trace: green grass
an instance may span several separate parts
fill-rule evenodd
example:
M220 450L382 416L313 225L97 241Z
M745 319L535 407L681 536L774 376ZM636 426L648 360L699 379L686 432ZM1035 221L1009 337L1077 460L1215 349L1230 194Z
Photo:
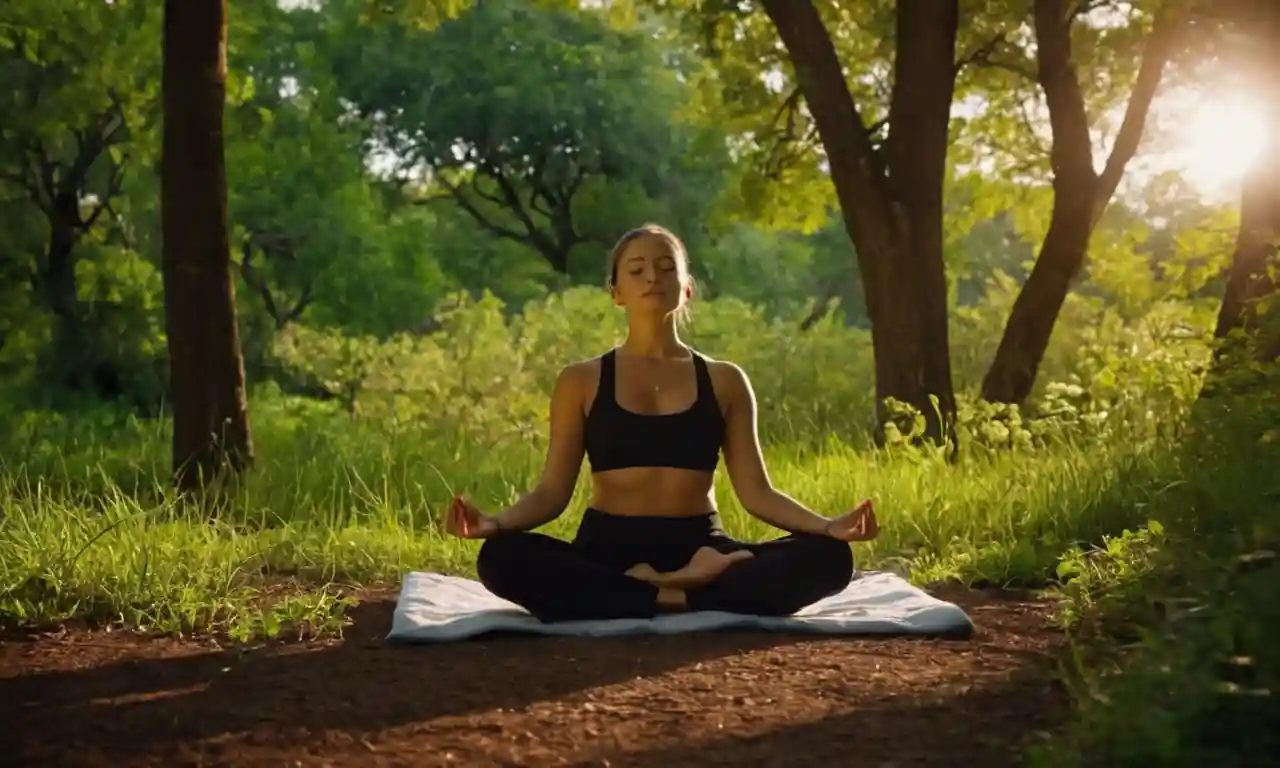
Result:
M7 513L0 527L0 618L7 623L49 622L77 616L167 631L220 630L242 635L275 626L260 591L277 595L286 580L293 600L316 606L309 614L291 602L292 618L316 622L340 585L395 585L409 569L436 569L470 574L477 545L441 535L437 515L455 490L465 491L490 511L512 501L535 481L542 456L539 444L497 454L422 430L388 432L388 425L314 411L301 417L293 400L260 399L254 424L260 460L228 506L214 515L178 505L164 488L168 437L165 428L140 422L66 424L60 439L45 435L44 442L58 447L0 476L0 501ZM1068 442L1037 453L1004 451L971 456L958 465L916 452L871 452L828 439L819 450L770 446L765 453L775 484L826 514L838 514L867 496L876 500L885 530L878 540L855 549L863 567L893 567L924 583L949 578L997 583L1043 584L1068 546L1144 522L1173 468L1161 463L1158 441L1132 446L1119 441L1082 451ZM716 494L730 532L752 540L778 533L742 511L723 472L719 474ZM570 536L589 492L585 473L569 511L547 528L556 535Z
M1280 741L1274 725L1280 721L1280 602L1274 598L1280 573L1280 405L1275 398L1280 378L1272 374L1270 386L1258 395L1203 403L1184 439L1167 450L1178 470L1178 482L1169 485L1152 514L1154 524L1110 539L1105 546L1067 553L1061 567L1061 620L1071 636L1071 655L1063 670L1076 704L1073 718L1055 740L1031 753L1033 766L1257 766L1274 764Z
M957 464L898 443L877 452L866 441L868 348L860 332L824 325L802 336L728 305L703 305L701 349L742 363L756 384L767 463L775 484L825 514L838 514L868 496L877 502L884 533L854 550L863 568L894 568L921 584L945 580L1039 587L1059 596L1057 621L1071 639L1061 674L1073 696L1074 711L1059 733L1027 755L1037 766L1260 765L1277 750L1280 602L1273 598L1280 575L1280 409L1275 378L1258 393L1196 401L1207 346L1160 339L1160 323L1094 322L1092 335L1056 336L1043 389L1025 415L963 402L960 422L965 451ZM241 641L292 633L340 631L353 586L397 586L407 570L434 569L470 575L478 544L441 536L438 514L454 492L465 492L489 511L513 501L533 484L541 466L547 390L557 364L603 347L603 336L574 336L566 318L588 312L596 298L565 295L505 326L484 304L451 319L450 329L428 339L347 342L323 334L293 338L285 358L302 366L285 375L326 382L353 395L333 406L288 397L267 384L250 396L258 463L217 513L183 507L167 492L168 427L101 409L58 415L33 411L0 414L0 626L37 625L77 618L163 631L224 632ZM722 473L716 492L729 532L753 540L775 533L743 512ZM586 501L585 474L569 511L548 530L569 536Z
M1031 751L1033 765L1256 765L1278 745L1271 726L1280 713L1274 692L1280 683L1280 654L1274 641L1280 610L1273 596L1280 517L1280 410L1266 397L1211 405L1182 429L1071 431L1017 450L988 450L977 440L955 465L924 452L897 448L879 452L833 440L766 447L774 482L825 513L837 513L865 496L877 500L885 530L876 542L855 547L862 566L896 568L922 584L944 579L1048 587L1061 598L1058 620L1072 640L1062 671L1075 700L1074 715L1053 739ZM99 414L10 431L9 455L22 458L0 474L0 618L6 625L39 624L77 617L163 631L219 631L243 640L293 633L339 631L352 585L396 585L407 570L428 568L470 574L477 544L441 536L437 514L454 490L464 490L490 510L513 499L537 477L542 447L536 443L498 451L479 449L446 432L390 426L266 394L256 398L255 429L260 459L231 503L212 516L179 506L164 490L168 435L163 426ZM723 475L716 491L730 532L748 539L774 533L742 511ZM549 530L568 536L586 499L585 476L570 511Z

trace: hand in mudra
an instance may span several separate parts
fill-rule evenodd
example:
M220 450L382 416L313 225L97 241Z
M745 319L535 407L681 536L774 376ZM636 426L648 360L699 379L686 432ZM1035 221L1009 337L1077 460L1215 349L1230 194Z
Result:
M850 512L840 517L831 519L826 526L826 534L845 542L866 541L873 539L878 535L879 529L872 501L864 500Z
M499 528L496 522L490 517L481 512L475 505L460 496L454 496L450 503L445 515L444 526L447 533L462 538L485 538L498 532Z

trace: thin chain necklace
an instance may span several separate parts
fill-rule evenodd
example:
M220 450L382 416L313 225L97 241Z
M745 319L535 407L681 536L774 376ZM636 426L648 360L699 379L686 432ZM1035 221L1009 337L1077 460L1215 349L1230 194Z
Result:
M657 393L661 391L662 387L662 383L654 383L650 385L652 392ZM646 356L638 356L633 356L633 359L644 359L648 360L650 365L653 365L653 358L649 358Z

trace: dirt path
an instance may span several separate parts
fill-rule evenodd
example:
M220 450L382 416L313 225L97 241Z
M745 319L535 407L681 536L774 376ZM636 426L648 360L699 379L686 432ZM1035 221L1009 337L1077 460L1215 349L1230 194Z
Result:
M939 594L966 607L979 630L968 640L818 639L741 632L672 637L585 639L495 638L433 647L383 647L392 607L390 599L368 601L355 609L345 640L225 651L211 642L145 639L123 634L79 633L4 641L0 651L0 764L52 766L475 766L496 765L701 766L720 765L997 766L1014 764L1021 744L1051 722L1062 697L1050 679L1058 636L1044 627L1045 605L1024 598L950 590Z

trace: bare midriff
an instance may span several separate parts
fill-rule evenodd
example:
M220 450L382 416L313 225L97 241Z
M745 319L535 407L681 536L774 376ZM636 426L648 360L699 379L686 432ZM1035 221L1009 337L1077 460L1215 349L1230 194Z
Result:
M600 511L621 516L699 516L715 511L713 475L707 472L683 469L658 467L636 467L592 474L593 491L590 506Z

